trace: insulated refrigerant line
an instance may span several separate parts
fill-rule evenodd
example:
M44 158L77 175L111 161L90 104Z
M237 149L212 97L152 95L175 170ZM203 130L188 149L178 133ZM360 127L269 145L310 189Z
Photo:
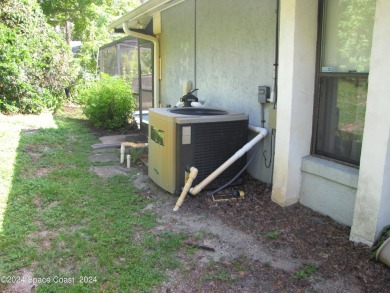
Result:
M273 102L273 107L275 110L277 103L277 99L278 85L277 81L278 77L278 62L279 56L278 52L279 48L279 28L280 8L280 0L277 0L276 3L276 12L275 10L276 15L275 36L275 43L274 58L274 62L273 83L273 87L271 92L271 96L269 102Z
M194 3L194 41L194 88L197 88L197 0L195 0Z

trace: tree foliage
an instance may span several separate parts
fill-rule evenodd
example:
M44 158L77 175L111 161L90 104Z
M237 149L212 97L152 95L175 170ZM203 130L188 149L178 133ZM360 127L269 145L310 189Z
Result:
M38 113L45 108L56 108L64 97L64 88L69 86L74 80L76 75L74 61L69 46L64 42L64 38L48 25L40 7L35 0L6 0L0 2L0 111L7 112Z
M75 36L81 36L88 26L88 22L92 19L97 20L102 17L104 22L104 16L100 16L97 7L103 5L107 1L101 0L94 1L90 0L67 0L63 1L53 0L44 0L40 1L42 9L45 14L51 18L48 19L54 22L70 20L74 24L74 28L73 32Z
M109 42L113 39L112 32L108 31L107 26L110 22L127 12L136 7L144 1L140 0L41 0L40 3L44 13L47 15L49 23L53 25L63 24L67 21L71 23L71 39L82 41L82 45L77 57L80 59L82 67L88 72L93 72L96 70L98 49L101 46Z

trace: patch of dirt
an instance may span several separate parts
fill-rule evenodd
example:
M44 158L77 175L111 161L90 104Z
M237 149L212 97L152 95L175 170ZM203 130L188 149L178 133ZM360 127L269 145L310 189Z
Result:
M59 235L57 234L59 233L46 230L42 230L40 231L36 231L30 234L28 238L29 238L28 242L31 245L38 243L40 244L40 248L44 250L49 250L52 246L52 241Z
M36 195L33 201L35 205L36 205L38 209L42 209L42 197L38 195Z
M58 201L52 201L52 202L48 204L48 205L44 207L44 210L47 210L55 207L61 203Z
M33 202L37 207L40 210L47 210L52 208L58 205L59 203L58 201L54 201L50 203L46 206L44 206L42 202L43 200L42 196L38 195L37 194L34 198Z
M44 145L29 145L22 150L27 153L28 153L30 157L34 160L34 159L38 159L44 156L44 153L53 150L49 147Z
M73 142L78 141L77 138L76 138L73 136L69 136L67 139L67 141L72 141Z
M162 231L184 232L192 236L188 241L204 243L213 248L215 252L197 248L188 248L183 242L183 249L177 256L183 264L181 271L175 270L167 272L171 279L159 287L154 292L390 292L390 269L383 264L370 260L370 247L349 241L350 229L297 203L291 206L283 208L271 201L271 186L246 176L244 185L224 191L228 196L239 189L245 193L245 198L219 202L216 202L205 192L197 196L187 196L178 213L172 211L177 198L158 187L148 178L146 168L141 164L137 166L141 171L134 175L134 182L142 196L156 199L154 203L146 207L144 211L151 210L157 214L160 224L153 233Z
M33 283L33 273L29 270L24 268L18 271L18 276L20 277L15 278L16 282L13 281L4 289L3 293L26 293L35 292L36 286L37 285Z
M38 132L38 129L22 129L21 132L25 135L30 135L34 134Z
M111 166L92 166L90 169L91 171L96 173L99 177L104 178L109 178L118 175L127 175L130 170L132 169L128 169L118 165L115 165Z
M35 172L34 177L37 178L41 177L47 174L51 171L51 169L46 167L41 167Z
M28 153L30 157L34 160L35 159L41 158L43 155L43 153L41 153L37 152L35 147L31 146L28 146L23 149L24 152Z

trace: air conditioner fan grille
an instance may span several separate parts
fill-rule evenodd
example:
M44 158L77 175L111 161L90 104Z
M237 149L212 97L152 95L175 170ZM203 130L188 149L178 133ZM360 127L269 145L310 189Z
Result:
M207 123L197 124L193 129L192 144L193 142L193 158L194 166L198 167L199 172L195 184L199 183L239 150L248 140L248 120L241 120L239 121L233 121L213 123ZM213 185L220 185L225 183L234 177L244 166L246 162L246 155L244 155L234 163L217 178L213 183Z

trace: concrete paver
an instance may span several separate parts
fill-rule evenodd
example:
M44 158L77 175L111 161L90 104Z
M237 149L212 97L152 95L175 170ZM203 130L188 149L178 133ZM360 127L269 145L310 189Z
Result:
M94 166L90 169L99 176L103 178L107 178L112 177L118 175L128 175L132 169L127 169L125 164L120 164L119 153L119 149L122 142L134 142L138 147L138 143L143 146L142 142L146 142L145 136L136 133L136 134L121 135L117 135L100 137L99 140L103 143L92 145L92 154L88 159L93 162L108 163L104 166Z

